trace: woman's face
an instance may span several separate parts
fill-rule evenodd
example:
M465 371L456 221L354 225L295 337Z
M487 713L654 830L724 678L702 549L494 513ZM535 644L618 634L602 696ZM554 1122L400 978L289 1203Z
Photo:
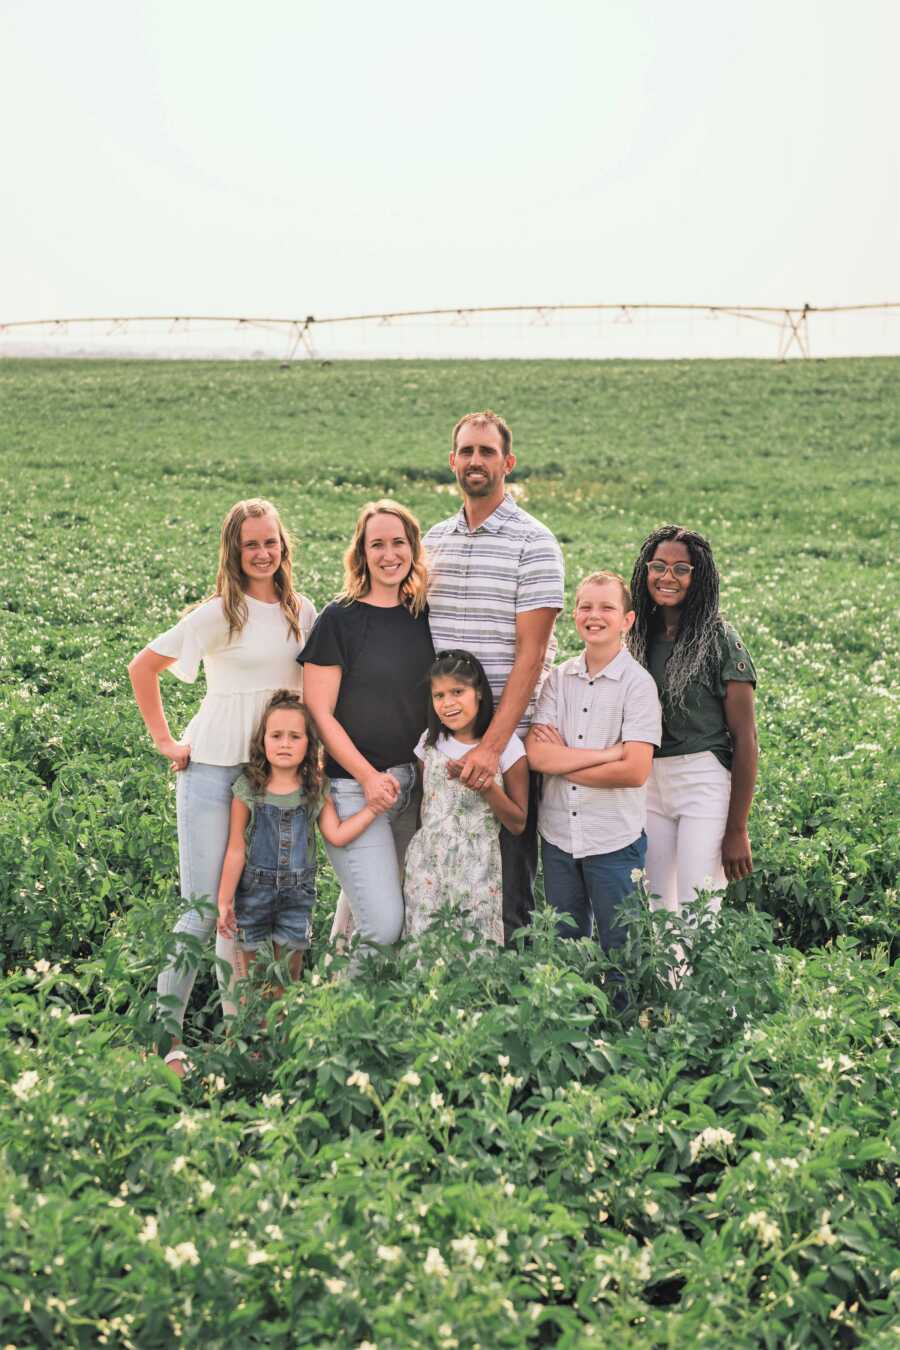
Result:
M364 555L371 583L399 587L407 577L412 567L412 551L403 522L399 517L385 512L379 512L370 517L365 527L364 540Z
M242 574L249 580L260 581L272 578L281 564L282 558L281 536L278 521L274 515L269 514L257 517L249 517L242 522L240 534L240 558Z
M651 561L647 566L647 584L650 598L656 605L666 608L677 608L683 604L691 584L692 574L691 569L679 576L672 571L673 566L690 566L691 562L690 552L686 544L680 541L664 541L657 546ZM658 574L659 564L667 564L666 570Z

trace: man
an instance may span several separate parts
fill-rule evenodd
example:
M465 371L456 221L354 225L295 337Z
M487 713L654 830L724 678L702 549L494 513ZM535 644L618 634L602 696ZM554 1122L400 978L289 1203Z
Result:
M488 410L464 415L453 429L449 462L465 499L459 513L429 529L424 540L430 566L429 619L435 649L461 648L472 652L483 664L496 700L496 713L478 745L451 767L464 784L481 790L496 773L501 754L513 732L524 737L531 722L540 688L555 655L554 623L564 600L564 569L561 551L552 531L520 508L506 491L506 478L516 464L510 429L499 415ZM530 921L537 864L537 820L538 774L530 773L528 817L524 833L516 837L501 827L500 841L503 870L503 913L506 938Z

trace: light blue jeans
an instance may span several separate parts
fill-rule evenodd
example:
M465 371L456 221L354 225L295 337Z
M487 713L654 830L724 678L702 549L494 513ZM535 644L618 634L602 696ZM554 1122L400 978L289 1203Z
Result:
M191 907L179 919L174 930L176 935L184 934L205 943L216 928L218 887L228 839L233 785L243 766L219 766L190 761L187 768L177 774L176 798L181 896L187 901L205 899L212 903L201 908ZM159 1006L160 1017L181 1027L196 974L196 960L185 944L178 943L172 961L158 974L157 997L176 1001ZM224 1015L232 1016L237 1008L229 996L233 980L227 980L218 962L223 960L232 969L234 964L233 941L217 937L217 972Z
M382 814L354 841L343 848L325 845L328 856L352 910L355 929L363 943L379 947L389 947L399 939L404 921L402 873L407 847L417 827L420 793L414 764L404 764L388 769L401 785L397 800L389 811ZM331 780L331 795L339 819L346 819L365 806L365 794L361 785L353 778L339 778Z

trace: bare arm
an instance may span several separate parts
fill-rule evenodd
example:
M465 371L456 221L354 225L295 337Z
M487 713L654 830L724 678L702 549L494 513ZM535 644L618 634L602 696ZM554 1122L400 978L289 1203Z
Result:
M636 741L625 741L623 758L618 761L565 774L567 781L584 786L599 788L634 788L643 786L649 776L652 765L654 747L651 743Z
M318 818L319 827L325 841L335 847L344 847L355 840L368 828L384 808L376 809L366 806L344 820L340 820L332 801L329 797L323 805Z
M729 809L722 846L723 867L728 881L740 880L750 875L753 869L751 848L747 826L756 780L758 760L758 745L755 720L754 689L749 682L727 681L724 707L726 720L733 743L733 755Z
M159 677L162 672L174 663L175 658L160 655L149 647L145 647L129 664L128 669L137 704L147 729L160 753L172 761L173 766L177 771L186 768L190 758L190 746L175 741L171 734L165 714L161 698Z
M568 774L575 771L617 761L623 757L623 747L621 741L605 749L587 747L577 748L567 746L556 728L534 725L529 731L525 741L529 765L532 770L549 775Z
M356 748L349 736L334 716L343 672L339 666L321 666L306 662L304 669L304 691L305 699L322 741L330 755L364 788L368 806L382 801L385 806L392 805L399 791L399 785L392 775L378 772Z
M467 785L475 780L494 777L498 768L500 755L519 724L540 676L547 647L558 611L553 608L540 608L519 613L516 618L516 651L513 665L502 696L490 724L478 745L457 763L462 766L459 772L460 779Z
M514 835L520 835L524 831L527 818L529 784L527 759L523 756L503 774L503 784L502 788L494 779L481 793L497 820Z
M230 815L229 836L219 884L217 932L225 938L234 938L236 930L234 897L245 863L246 855L245 830L251 814L246 803L235 797L232 801Z

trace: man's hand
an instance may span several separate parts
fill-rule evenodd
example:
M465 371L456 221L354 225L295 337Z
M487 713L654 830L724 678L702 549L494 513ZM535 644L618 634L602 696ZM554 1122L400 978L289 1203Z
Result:
M726 880L730 882L741 880L752 875L753 867L751 846L747 829L730 829L725 832L722 844L722 859Z
M482 791L493 782L499 766L500 754L482 743L473 747L465 756L448 764L448 773L450 777L459 779L463 785L477 791Z

